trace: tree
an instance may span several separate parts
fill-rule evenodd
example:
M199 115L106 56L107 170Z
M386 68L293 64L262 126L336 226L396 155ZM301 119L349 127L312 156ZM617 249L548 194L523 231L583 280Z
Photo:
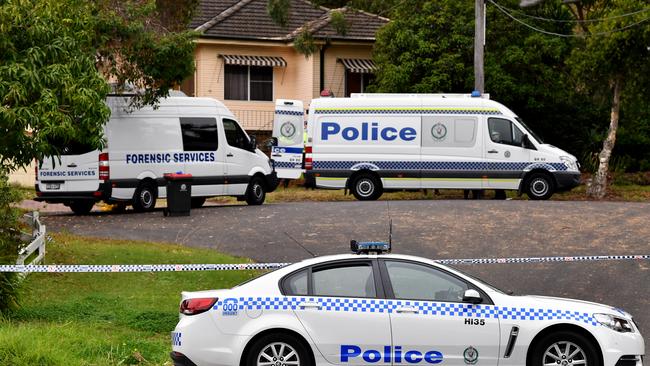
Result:
M650 26L647 22L647 14L626 15L647 7L647 3L639 0L613 0L608 2L606 9L598 12L598 17L606 19L598 22L591 22L584 26L585 36L572 53L570 63L574 69L574 74L583 81L582 91L593 95L595 100L605 101L609 98L610 111L609 126L598 159L598 168L588 188L588 196L595 198L603 198L606 194L610 161L615 144L621 113L621 101L637 99L639 94L648 89L647 85L650 80L650 67L648 47L650 43Z

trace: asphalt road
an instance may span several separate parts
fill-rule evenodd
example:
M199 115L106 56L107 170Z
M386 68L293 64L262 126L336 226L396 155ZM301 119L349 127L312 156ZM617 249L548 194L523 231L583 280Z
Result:
M162 211L143 214L130 213L118 214L96 213L80 217L67 213L46 213L45 222L50 230L64 230L77 234L94 237L131 239L177 243L189 246L213 248L230 254L248 257L260 262L295 261L317 255L344 253L348 251L350 239L365 240L387 240L389 216L393 222L393 252L435 258L454 258L636 254L650 254L650 204L614 202L506 201L489 201L431 200L421 201L339 202L268 204L256 207L244 206L216 206L193 210L190 217L163 217ZM645 334L646 344L650 343L650 261L611 261L613 262L479 265L458 267L502 288L520 294L536 294L574 298L604 303L622 308L633 314Z

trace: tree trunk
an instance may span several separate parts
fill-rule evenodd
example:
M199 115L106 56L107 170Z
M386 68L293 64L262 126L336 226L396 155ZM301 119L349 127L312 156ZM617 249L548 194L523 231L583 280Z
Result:
M593 177L587 191L587 195L592 198L601 199L605 196L607 188L607 184L609 168L609 163L612 151L615 145L616 135L619 123L620 97L622 86L622 76L616 76L612 82L613 94L610 122L608 133L599 156L599 166L597 172Z

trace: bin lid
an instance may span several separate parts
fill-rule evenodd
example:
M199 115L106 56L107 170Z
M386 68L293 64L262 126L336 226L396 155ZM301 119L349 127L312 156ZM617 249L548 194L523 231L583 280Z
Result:
M191 174L173 173L166 173L163 175L165 179L170 180L189 179L193 178Z

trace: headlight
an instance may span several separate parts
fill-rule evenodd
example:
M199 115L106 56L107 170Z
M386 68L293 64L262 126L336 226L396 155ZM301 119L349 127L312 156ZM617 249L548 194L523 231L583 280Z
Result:
M565 166L570 170L578 170L578 164L576 160L572 158L565 156L561 156L560 159Z
M630 321L610 314L601 314L597 313L593 315L594 319L599 323L605 326L618 332L634 332L633 326L632 326Z

